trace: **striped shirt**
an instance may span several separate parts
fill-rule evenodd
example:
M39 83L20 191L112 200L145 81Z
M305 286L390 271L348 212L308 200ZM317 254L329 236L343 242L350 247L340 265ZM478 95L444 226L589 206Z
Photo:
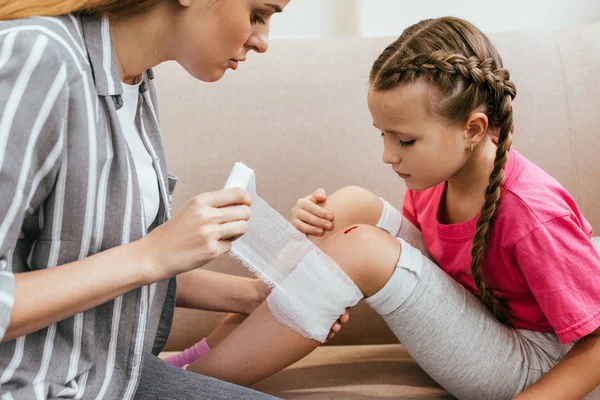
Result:
M54 18L35 18L0 22L0 339L5 335L14 301L15 274L59 266L141 238L148 232L134 162L121 129L117 112L122 105L122 89L112 44L108 19L76 15L66 15ZM0 399L131 399L135 393L140 372L143 352L160 351L170 328L174 295L174 279L139 288L112 301L28 335L0 344ZM152 71L148 70L143 75L135 124L154 163L160 190L160 208L152 229L170 218L170 197L176 180L166 172L164 154L160 136Z

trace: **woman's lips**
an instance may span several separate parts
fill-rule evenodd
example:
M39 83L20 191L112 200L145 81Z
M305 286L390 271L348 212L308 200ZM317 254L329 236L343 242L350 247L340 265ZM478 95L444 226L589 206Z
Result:
M239 65L239 61L231 59L229 61L229 68L231 68L233 70L237 70L237 69Z

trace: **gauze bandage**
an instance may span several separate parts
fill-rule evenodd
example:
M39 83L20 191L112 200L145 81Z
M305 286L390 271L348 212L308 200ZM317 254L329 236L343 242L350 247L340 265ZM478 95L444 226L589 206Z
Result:
M402 215L402 213L385 200L381 199L383 203L383 210L379 221L377 227L389 233L393 236L404 240L414 248L420 251L427 258L432 259L432 258L424 242L422 233L418 228Z
M270 311L277 320L307 338L324 342L333 324L344 313L346 308L356 305L363 297L360 290L338 265L276 211L256 193L255 174L251 169L240 163L236 163L224 188L238 187L247 191L253 201L251 208L252 216L248 223L248 232L233 243L231 254L255 275L267 283L273 290L267 301Z

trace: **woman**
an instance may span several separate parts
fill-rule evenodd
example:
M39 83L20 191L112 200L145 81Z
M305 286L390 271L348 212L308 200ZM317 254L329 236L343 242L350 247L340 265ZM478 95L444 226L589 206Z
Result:
M262 394L172 367L153 356L161 351L169 333L175 301L180 306L250 314L266 297L268 290L257 280L229 277L197 269L230 249L232 239L245 233L249 216L249 195L239 190L226 190L194 196L171 220L170 201L176 179L167 173L160 136L152 68L164 61L175 60L196 78L207 82L218 81L228 69L236 70L249 51L267 52L270 17L284 8L290 0L76 0L0 1L0 143L0 371L0 393L3 399L88 398L124 399L139 398L264 398Z

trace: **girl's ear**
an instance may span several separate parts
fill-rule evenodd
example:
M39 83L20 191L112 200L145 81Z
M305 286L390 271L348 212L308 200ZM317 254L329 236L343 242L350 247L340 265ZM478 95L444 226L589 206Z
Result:
M471 114L465 125L465 148L470 149L472 144L475 148L480 144L487 135L488 127L489 122L486 114L481 112L476 112Z

